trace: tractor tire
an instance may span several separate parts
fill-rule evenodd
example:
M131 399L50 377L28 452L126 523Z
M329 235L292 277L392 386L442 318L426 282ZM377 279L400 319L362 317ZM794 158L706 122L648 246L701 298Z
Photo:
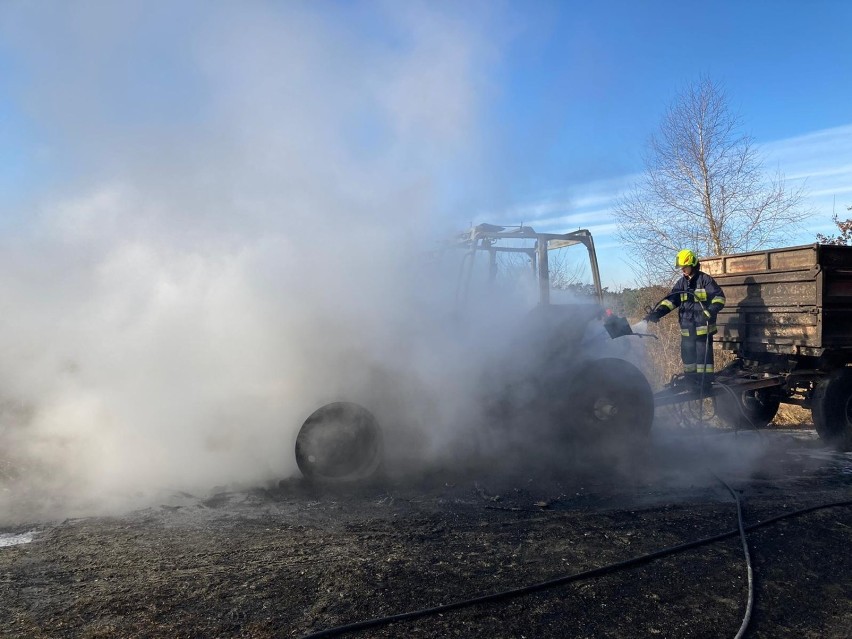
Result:
M652 390L644 374L630 362L616 358L603 358L590 361L582 367L582 372L574 377L568 393L570 400L566 408L569 425L569 433L576 442L602 445L615 444L622 448L645 442L650 431L654 415L654 403Z
M334 483L352 482L369 478L378 470L382 459L382 443L381 430L375 417L366 409L358 404L347 402L335 402L323 406L310 415L301 428L296 440L295 451L297 464L304 477L311 480Z
M813 420L818 434L823 441L842 450L852 450L852 368L842 368L834 371L818 383L814 392L812 407Z
M715 398L716 406L716 415L724 422L733 428L740 430L765 428L774 418L779 408L781 401L781 395L778 389L757 389L757 390L737 392L736 391L724 392Z

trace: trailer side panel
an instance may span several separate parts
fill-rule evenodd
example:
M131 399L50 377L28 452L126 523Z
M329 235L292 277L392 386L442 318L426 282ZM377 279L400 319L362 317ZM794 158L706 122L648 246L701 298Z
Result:
M719 330L716 340L726 349L737 351L745 355L760 353L781 353L793 355L822 355L826 350L843 352L852 357L852 247L813 244L804 246L701 259L701 268L715 278L725 292L727 304L716 320Z

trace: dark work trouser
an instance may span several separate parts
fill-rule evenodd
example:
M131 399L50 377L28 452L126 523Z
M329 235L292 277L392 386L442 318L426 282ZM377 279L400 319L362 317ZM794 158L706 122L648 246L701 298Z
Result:
M712 344L712 336L705 325L697 328L693 327L688 329L681 327L681 356L684 367L684 371L687 377L692 377L699 381L703 378L705 382L712 382L714 373L714 358Z

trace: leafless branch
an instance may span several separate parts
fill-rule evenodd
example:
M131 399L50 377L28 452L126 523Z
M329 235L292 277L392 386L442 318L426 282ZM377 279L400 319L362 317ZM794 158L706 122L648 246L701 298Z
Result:
M650 282L661 282L672 274L671 256L679 248L691 248L704 255L730 253L760 248L779 242L812 213L803 208L804 190L789 190L780 171L767 179L753 139L741 132L741 119L730 111L725 93L707 77L688 87L667 110L658 133L651 138L645 160L646 170L643 178L616 206L620 239L636 257L636 275Z

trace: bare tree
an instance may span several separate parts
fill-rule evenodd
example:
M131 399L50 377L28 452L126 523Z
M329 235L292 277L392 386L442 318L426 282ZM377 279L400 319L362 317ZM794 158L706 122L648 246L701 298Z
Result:
M724 92L708 78L703 78L679 95L667 111L658 133L652 137L645 157L645 176L616 206L620 239L636 257L635 266L638 275L650 283L658 283L672 274L672 255L679 249L690 248L704 255L729 253L764 247L780 239L810 213L802 210L803 189L789 191L780 172L771 177L766 176L757 150L750 136L740 132L740 118L730 110Z

